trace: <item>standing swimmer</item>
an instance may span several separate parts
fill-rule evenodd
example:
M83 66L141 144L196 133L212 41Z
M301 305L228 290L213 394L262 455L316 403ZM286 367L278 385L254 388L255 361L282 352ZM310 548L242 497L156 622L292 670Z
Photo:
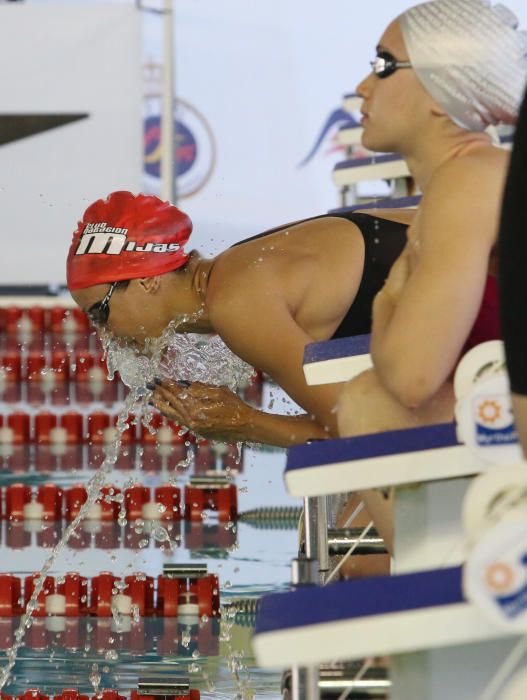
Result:
M352 436L453 420L454 400L452 378L459 356L482 341L500 337L496 246L502 193L509 160L508 153L494 146L484 128L502 122L514 124L527 76L527 36L518 30L517 18L505 7L478 0L436 0L410 8L388 26L380 40L373 72L357 88L364 100L363 143L372 150L401 152L424 195L408 233L408 243L374 302L371 349L374 368L348 383L342 392L338 416L340 435ZM393 520L389 503L374 491L362 495L387 545L391 548Z

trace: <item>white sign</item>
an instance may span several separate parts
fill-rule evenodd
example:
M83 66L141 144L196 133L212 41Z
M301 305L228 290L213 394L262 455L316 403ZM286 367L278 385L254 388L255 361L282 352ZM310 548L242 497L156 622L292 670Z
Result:
M0 199L2 242L0 261L1 284L34 284L64 281L66 254L78 221L89 203L117 189L140 190L142 165L141 68L141 14L132 6L110 5L87 5L14 3L0 6L0 62L3 67L0 112Z

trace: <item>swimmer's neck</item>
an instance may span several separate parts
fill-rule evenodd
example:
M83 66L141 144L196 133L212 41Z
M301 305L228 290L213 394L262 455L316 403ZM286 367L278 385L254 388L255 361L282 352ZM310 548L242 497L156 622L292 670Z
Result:
M441 165L479 148L492 145L491 137L485 132L471 132L451 124L436 134L429 134L423 138L416 138L409 149L403 154L411 174L422 192L424 193L433 175Z
M207 303L207 294L209 279L215 260L202 258L197 251L192 251L185 274L185 285L178 284L174 291L175 298L181 299L182 295L185 295L185 312L195 318L187 324L178 325L181 332L209 333L214 331L209 319Z

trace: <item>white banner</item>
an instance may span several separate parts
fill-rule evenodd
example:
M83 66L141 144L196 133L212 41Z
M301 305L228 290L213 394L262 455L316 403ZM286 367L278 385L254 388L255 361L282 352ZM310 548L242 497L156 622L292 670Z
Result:
M0 107L0 199L2 254L0 258L0 284L33 284L65 281L65 259L72 233L87 204L115 189L130 189L136 191L140 188L142 164L141 141L141 16L133 6L46 4L0 4L0 63L2 67L2 97Z
M335 140L336 131L346 120L342 99L368 72L379 39L389 21L412 3L404 0L375 0L374 4L344 0L268 0L264 3L240 0L174 0L177 144L179 205L193 217L195 231L190 242L208 256L267 227L322 213L340 204L331 176L333 164L344 157ZM4 68L1 113L91 114L87 117L0 147L0 200L3 216L2 239L5 253L0 259L0 272L5 282L64 281L65 240L86 204L116 188L158 192L161 81L164 15L144 12L143 73L145 176L140 180L140 88L135 81L140 76L139 21L135 0L72 0L59 5L50 0L27 0L21 3L0 3L0 54ZM527 30L526 0L507 0L507 4ZM142 0L142 6L160 10L165 0Z

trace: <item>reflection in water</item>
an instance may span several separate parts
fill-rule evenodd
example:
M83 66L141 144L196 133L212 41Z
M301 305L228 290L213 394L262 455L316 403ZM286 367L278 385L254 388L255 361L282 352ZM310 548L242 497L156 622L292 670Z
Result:
M172 626L178 621L142 618L125 631L117 631L113 620L90 619L65 620L64 630L45 629L45 620L39 619L30 629L16 665L13 682L4 689L10 693L22 692L29 684L53 693L66 686L74 686L85 692L93 692L92 678L100 677L99 687L134 688L139 675L154 673L166 675L173 668L184 671L201 690L204 698L261 696L271 698L279 696L280 675L255 669L250 644L253 618L249 615L233 619L225 614L221 629L204 626L197 629L178 629ZM270 521L271 527L257 527L253 521L261 506L267 506L263 514L270 514L272 506L286 506L292 502L283 490L282 475L285 457L282 451L271 452L247 449L241 471L237 476L239 513L248 513L248 521L238 520L235 527L226 527L213 512L202 522L171 522L170 537L173 547L155 537L155 527L148 524L86 523L70 541L52 568L55 575L75 570L91 575L106 569L121 575L140 570L156 576L166 561L207 561L209 570L219 573L222 601L286 588L289 580L289 562L295 554L297 534L293 529L273 529L276 525L290 528L290 521ZM44 548L54 546L66 523L45 523L36 527L23 522L4 522L0 532L0 561L10 561L11 573L27 573L39 567L46 555ZM164 474L158 468L144 472L139 459L130 470L113 471L110 481L121 487L138 478L151 488L163 482ZM0 619L0 639L11 639L16 620ZM59 471L49 475L54 482L64 487L73 482L68 473ZM90 472L84 469L75 473L75 482L86 481ZM186 472L179 476L180 487L190 478ZM286 515L292 512L280 507L277 514Z

